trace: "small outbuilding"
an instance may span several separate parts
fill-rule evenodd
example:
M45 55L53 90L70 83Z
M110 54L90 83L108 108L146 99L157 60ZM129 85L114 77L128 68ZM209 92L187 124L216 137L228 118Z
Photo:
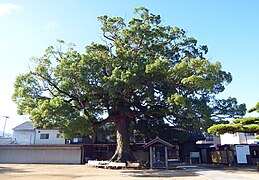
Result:
M165 141L158 137L156 137L156 138L147 143L142 147L147 148L149 148L149 155L150 167L151 169L156 168L163 168L168 169L168 150L173 148L175 146Z

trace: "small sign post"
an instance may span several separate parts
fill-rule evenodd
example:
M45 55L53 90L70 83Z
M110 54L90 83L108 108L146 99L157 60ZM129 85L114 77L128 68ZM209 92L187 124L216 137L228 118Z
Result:
M196 158L194 159L198 158L199 162L199 165L201 163L200 154L199 152L190 152L190 164L192 164L192 159L193 159Z
M251 155L250 154L249 146L247 145L237 145L235 146L236 150L237 162L239 164L247 164L247 155Z

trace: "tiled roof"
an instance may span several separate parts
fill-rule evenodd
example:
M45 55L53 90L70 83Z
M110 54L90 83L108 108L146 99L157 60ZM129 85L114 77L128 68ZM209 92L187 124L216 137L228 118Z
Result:
M202 132L198 131L189 131L190 134L189 135L188 140L191 141L196 141L194 142L201 140L205 140L206 139Z
M12 129L17 131L26 130L34 130L35 128L33 126L32 122L28 121L25 122L19 125Z
M165 145L164 146L172 148L173 146L173 145L165 141L158 137L156 137L156 138L152 140L143 146L145 148L146 148L158 143L161 144Z
M179 132L186 133L187 135L187 139L185 139L189 141L193 141L195 142L200 140L204 140L206 139L202 132L198 130L192 129L193 130L188 130L181 128L176 128L172 127L173 134L174 133Z

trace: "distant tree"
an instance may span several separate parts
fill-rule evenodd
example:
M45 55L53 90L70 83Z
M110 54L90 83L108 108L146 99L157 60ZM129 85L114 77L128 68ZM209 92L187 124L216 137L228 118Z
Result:
M150 13L148 9L141 7L134 10L140 17L131 19L127 25L121 17L114 17L102 16L98 18L102 25L101 29L106 44L93 44L86 46L86 53L81 54L75 50L73 44L66 45L62 40L57 47L49 46L43 56L31 58L35 64L28 73L18 76L15 81L13 99L18 105L18 114L29 114L31 119L36 125L48 128L59 127L64 137L69 138L81 135L93 134L96 128L108 123L114 123L116 131L117 148L114 155L111 159L113 161L118 160L125 161L134 159L130 149L129 132L129 126L131 122L138 121L145 117L150 120L156 118L163 119L174 125L199 128L202 126L206 127L218 117L235 116L236 110L245 107L237 105L235 99L221 100L216 100L214 95L224 91L226 85L230 83L232 79L231 74L222 70L219 62L211 63L203 57L208 51L207 46L198 46L196 39L186 36L186 32L182 29L175 27L161 25L161 16ZM233 112L228 113L228 109Z
M216 124L207 129L209 133L214 133L218 135L226 133L234 133L238 132L249 133L255 133L259 134L259 117L247 117L243 118L240 118L233 120L233 122L229 124ZM257 103L256 106L248 110L248 112L251 112L255 111L259 112L259 103ZM259 139L259 135L255 138Z

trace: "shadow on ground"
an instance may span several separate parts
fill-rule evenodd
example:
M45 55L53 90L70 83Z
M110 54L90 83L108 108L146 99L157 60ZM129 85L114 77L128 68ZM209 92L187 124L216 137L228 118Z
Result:
M155 177L159 178L174 177L195 177L199 176L199 171L208 171L217 170L232 173L258 173L257 168L256 166L242 166L230 167L226 165L205 164L204 164L200 165L194 165L178 166L177 168L173 168L168 170L159 169L155 169L131 170L125 170L121 172L128 175L128 176L135 177Z
M150 170L135 170L125 171L121 172L124 173L130 176L135 177L159 177L163 178L168 177L188 177L199 176L198 174L191 172L185 170L181 168L175 168L177 169L169 170L156 169Z
M0 166L0 174L13 173L19 173L30 172L30 171L18 169L9 167L4 167Z

